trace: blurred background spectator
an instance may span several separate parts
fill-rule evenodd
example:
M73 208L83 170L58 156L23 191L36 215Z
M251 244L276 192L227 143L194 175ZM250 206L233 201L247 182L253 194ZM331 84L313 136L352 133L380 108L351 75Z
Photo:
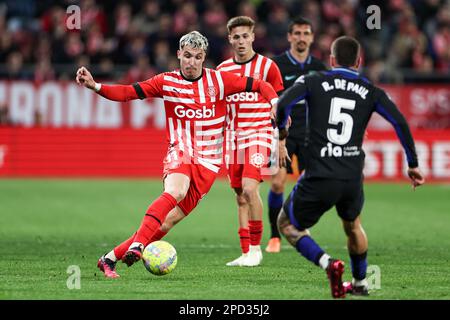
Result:
M0 79L32 80L39 84L44 81L70 79L79 65L88 65L98 79L119 81L125 83L144 80L157 73L177 67L176 53L179 37L190 30L199 30L207 36L210 42L210 50L206 66L213 67L231 55L227 38L226 21L236 15L249 15L257 20L255 49L260 53L271 56L281 53L288 48L286 36L289 19L300 14L311 20L314 26L315 40L312 49L313 54L327 63L330 45L335 38L345 34L357 37L363 45L364 74L376 83L444 82L450 80L450 0L392 0L382 1L360 0L248 0L244 1L230 0L145 0L122 1L74 0L0 0ZM368 30L366 8L375 2L381 8L381 30ZM66 26L68 15L65 10L71 5L78 5L81 10L81 30L69 30Z

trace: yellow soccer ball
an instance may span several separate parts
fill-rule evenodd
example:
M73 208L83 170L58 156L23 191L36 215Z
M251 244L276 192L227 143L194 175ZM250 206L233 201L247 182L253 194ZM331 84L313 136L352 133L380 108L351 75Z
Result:
M144 250L142 257L143 262L146 269L151 273L155 275L165 275L173 271L177 264L177 253L175 248L169 243L165 241L159 241L151 242Z

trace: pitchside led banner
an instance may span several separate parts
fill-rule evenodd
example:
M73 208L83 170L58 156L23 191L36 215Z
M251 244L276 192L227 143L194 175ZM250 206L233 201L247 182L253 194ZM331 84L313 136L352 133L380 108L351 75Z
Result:
M126 103L120 103L107 100L90 91L72 83L47 82L40 85L35 85L31 82L24 81L0 82L0 107L7 108L11 119L15 124L27 127L31 127L41 124L51 127L76 128L164 128L165 123L164 108L161 99L134 100ZM408 121L412 129L427 129L450 128L450 87L446 85L403 85L401 86L382 86L397 105ZM369 129L382 130L391 130L390 124L375 113L369 125Z
M65 177L69 176L100 177L159 177L162 173L162 159L167 150L165 131L164 107L159 99L136 100L125 103L112 102L76 85L50 82L38 86L26 81L0 82L0 108L7 108L12 126L0 127L0 177ZM421 168L429 181L450 182L450 88L446 86L383 86L399 107L411 125ZM401 147L390 124L375 114L369 124L369 131L363 147L366 154L365 175L366 179L403 181L406 170L406 164ZM252 161L262 165L266 163L266 154L256 158ZM276 158L270 160L272 166L264 173L269 175L276 166ZM336 152L325 148L324 155ZM185 114L193 117L197 114ZM259 134L263 139L265 134Z

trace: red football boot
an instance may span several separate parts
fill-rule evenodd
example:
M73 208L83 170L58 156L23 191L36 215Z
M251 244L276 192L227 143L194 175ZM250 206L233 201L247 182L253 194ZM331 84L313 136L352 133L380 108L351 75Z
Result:
M116 278L121 277L116 273L115 266L116 268L116 263L109 259L104 256L103 256L99 258L97 266L105 275L105 277L110 278Z
M342 282L342 276L344 272L344 262L340 260L330 259L329 264L326 271L330 282L331 291L333 298L345 298L346 292Z
M142 255L142 249L139 247L134 247L127 250L122 258L122 262L126 264L127 264L128 267L132 266L133 264L141 259Z

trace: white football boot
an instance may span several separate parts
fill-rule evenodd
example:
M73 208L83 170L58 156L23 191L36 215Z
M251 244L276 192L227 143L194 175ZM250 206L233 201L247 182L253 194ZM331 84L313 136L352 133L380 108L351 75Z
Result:
M247 256L247 253L243 254L241 256L234 260L230 262L226 263L226 266L242 266L242 264L244 260Z
M260 246L254 246L250 245L249 250L246 257L244 258L242 262L242 266L251 267L257 266L260 265L263 259L262 251Z

